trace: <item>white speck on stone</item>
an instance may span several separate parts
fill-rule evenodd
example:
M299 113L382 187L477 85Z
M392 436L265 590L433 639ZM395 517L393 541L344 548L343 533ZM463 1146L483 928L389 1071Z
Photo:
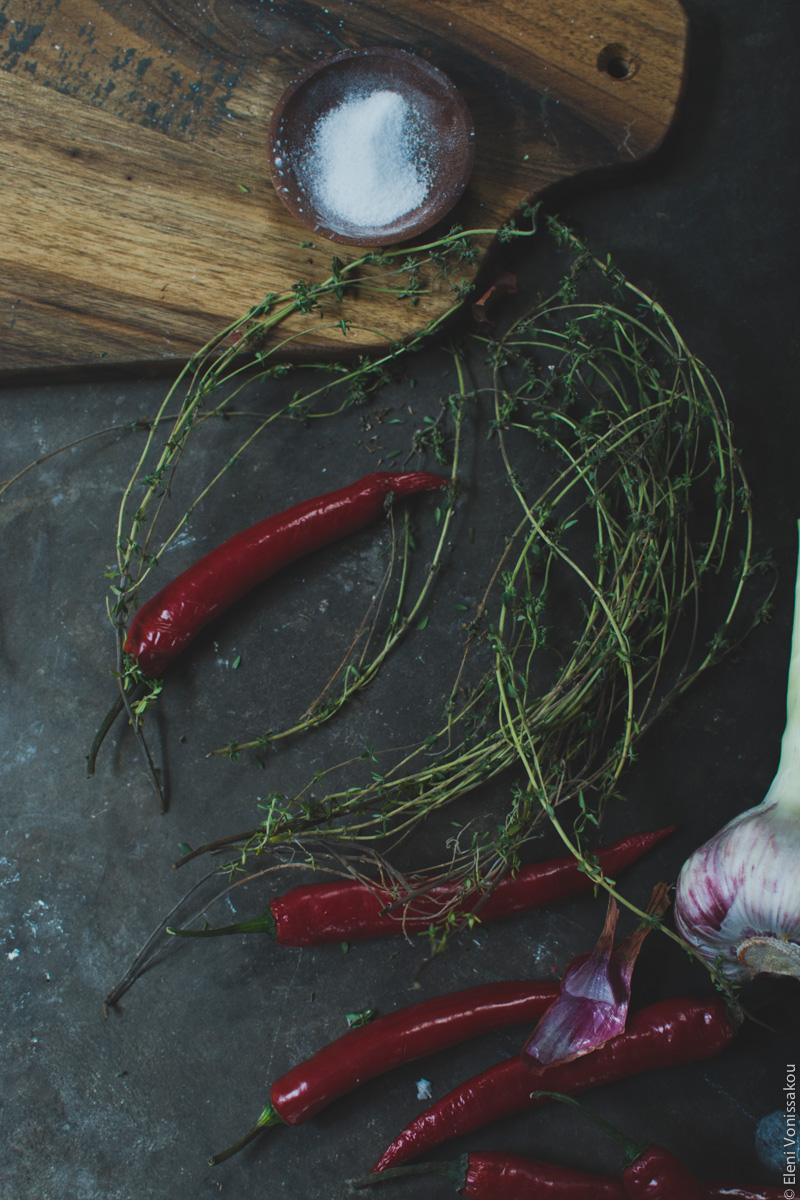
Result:
M19 948L16 948L12 951L7 953L7 957L10 962L15 960L20 957L20 952Z
M15 869L15 865L11 863L6 857L0 857L0 868L5 867L9 868L9 873L4 878L0 878L0 887L4 887L16 883L20 882L20 875L19 871Z

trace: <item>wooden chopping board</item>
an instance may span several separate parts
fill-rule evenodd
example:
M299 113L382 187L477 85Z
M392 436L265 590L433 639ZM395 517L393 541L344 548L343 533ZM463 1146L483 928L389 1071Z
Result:
M94 368L173 369L269 292L326 276L333 252L346 262L359 252L350 247L314 242L281 205L266 175L265 138L271 112L286 87L309 65L342 49L391 44L425 57L450 76L469 104L476 130L476 164L467 192L441 227L497 228L521 205L558 182L640 160L659 146L673 118L682 85L687 35L685 14L676 0L399 0L384 4L340 0L5 0L0 9L0 380L25 379L49 372L90 375ZM406 337L453 302L444 289L413 308L369 299L369 324L390 339ZM306 337L306 352L330 358L348 348L341 332ZM359 320L357 296L343 312L348 319ZM370 349L363 336L354 349Z

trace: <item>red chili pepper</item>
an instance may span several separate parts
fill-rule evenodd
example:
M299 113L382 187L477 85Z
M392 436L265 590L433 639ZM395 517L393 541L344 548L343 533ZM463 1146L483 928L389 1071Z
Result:
M570 1094L648 1070L704 1059L722 1050L733 1039L737 1026L721 1000L681 997L659 1002L631 1016L626 1031L592 1053L573 1061L531 1071L519 1054L488 1069L457 1087L411 1122L390 1145L373 1168L374 1173L403 1162L436 1145L512 1114L547 1103L543 1098L530 1099L536 1089Z
M391 1169L352 1181L352 1186L359 1188L407 1177L438 1175L453 1183L459 1193L475 1200L582 1200L626 1200L630 1196L621 1180L591 1174L509 1153L488 1151L463 1155L459 1160L413 1164ZM786 1195L783 1188L740 1187L727 1184L705 1184L700 1194L704 1200L781 1200ZM680 1174L675 1173L670 1177L674 1180L673 1190L658 1194L673 1200L692 1200L696 1193L683 1187Z
M674 1154L659 1145L651 1145L623 1171L622 1180L625 1196L630 1200L708 1200L708 1187L700 1182Z
M147 677L157 677L209 622L229 608L232 604L283 567L309 553L358 530L380 516L389 495L399 499L418 492L441 489L448 483L443 477L425 472L394 473L378 471L336 491L299 503L244 530L208 553L167 585L137 611L129 627L124 648Z
M254 1138L261 1129L280 1122L289 1125L302 1124L339 1097L351 1091L364 1082L402 1064L470 1039L481 1033L538 1018L559 993L557 981L502 981L440 996L388 1014L342 1035L273 1083L268 1104L254 1127L237 1143L211 1160L212 1164L225 1160Z
M259 918L216 929L184 930L170 929L171 933L182 936L205 937L238 933L267 932L283 946L311 946L397 934L427 932L439 912L457 897L457 885L449 882L429 889L404 915L397 896L381 888L372 889L353 879L297 886L269 902L268 910ZM468 913L476 910L482 922L489 922L589 890L594 884L585 872L580 871L572 855L523 867L502 879L481 905L482 892L473 890L458 901L458 911ZM633 834L598 850L597 857L600 868L613 877L675 830L673 825L656 831ZM393 911L383 911L391 904Z
M462 1193L477 1200L512 1200L527 1195L557 1200L621 1200L618 1181L560 1166L535 1161L521 1156L498 1153L484 1153L469 1155Z
M709 1184L700 1182L672 1152L658 1145L650 1145L622 1174L623 1195L629 1200L726 1200L780 1200L786 1194L783 1188L745 1187L727 1184Z
M618 1180L591 1174L509 1153L492 1151L466 1154L454 1161L417 1164L388 1170L352 1182L354 1187L361 1188L408 1176L439 1175L453 1183L459 1193L475 1200L520 1200L524 1197L534 1200L626 1200L622 1185Z

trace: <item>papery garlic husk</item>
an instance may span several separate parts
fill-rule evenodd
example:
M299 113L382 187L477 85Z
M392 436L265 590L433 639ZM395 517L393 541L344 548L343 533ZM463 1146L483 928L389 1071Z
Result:
M530 1067L544 1067L571 1061L593 1051L624 1031L630 994L630 972L620 971L617 962L612 962L614 937L619 910L612 897L609 901L604 929L593 951L574 960L567 967L562 978L560 995L543 1015L523 1049L523 1059Z
M732 980L745 981L760 973L800 977L800 563L799 559L787 696L787 717L777 774L763 802L736 817L688 859L678 877L674 909L676 929L709 963L715 964Z
M619 946L613 947L619 908L610 896L603 930L593 951L571 961L562 977L560 995L545 1012L523 1049L523 1060L532 1070L572 1061L596 1050L624 1032L627 1020L633 970L649 926L642 925L627 936ZM668 888L660 883L655 889L648 908L650 914L660 915L668 906Z

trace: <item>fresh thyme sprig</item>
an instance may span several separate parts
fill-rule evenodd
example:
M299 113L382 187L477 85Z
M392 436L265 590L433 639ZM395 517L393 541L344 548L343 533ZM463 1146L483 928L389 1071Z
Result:
M420 348L438 332L462 305L465 284L453 276L458 262L473 263L477 254L475 240L489 231L457 229L420 247L371 251L346 264L334 257L329 275L319 283L299 282L286 292L270 295L223 331L191 359L173 383L146 431L145 442L122 494L117 521L115 567L107 572L110 594L106 607L117 632L117 664L121 706L134 686L144 686L146 694L136 713L127 712L136 729L160 691L160 681L141 680L122 652L125 629L145 581L205 497L239 458L280 418L295 417L304 420L330 418L361 402L389 379L400 358ZM180 463L192 435L210 419L223 416L244 390L260 380L283 377L292 369L286 359L293 351L302 355L302 339L319 334L319 322L294 325L284 336L274 337L292 319L331 313L348 292L368 293L378 290L412 303L443 281L453 292L453 306L401 343L388 343L384 352L335 365L300 363L304 371L325 370L325 381L298 393L266 414L186 507L169 533L157 543L155 529L164 513ZM308 726L322 722L372 679L387 655L417 619L429 588L427 584L404 617L396 609L383 645L369 662L347 663L345 685L338 698L318 706L305 718ZM324 327L342 329L343 352L352 355L357 346L351 335L366 330L379 342L382 334L339 318ZM430 581L440 558L452 512L455 489L455 473ZM506 239L531 237L534 228L508 227ZM234 758L244 746L263 744L263 740L231 744L224 750ZM410 544L406 530L401 575L405 577ZM331 392L339 396L333 407L327 407ZM167 418L178 403L178 415ZM313 407L324 400L326 408Z
M330 275L318 284L298 282L288 292L268 295L242 318L232 323L189 361L169 389L149 429L147 439L123 493L117 523L117 562L118 592L111 611L116 615L134 602L141 583L219 476L210 481L154 554L140 538L152 508L162 502L192 430L208 413L219 416L245 388L257 380L287 373L290 351L302 352L302 338L319 333L320 325L303 326L266 345L266 339L292 317L316 314L324 302L334 306L348 292L368 293L377 289L404 299L433 287L436 278L449 277L454 262L474 260L474 239L491 231L477 230L466 233L457 227L447 235L410 252L406 249L372 251L344 265L334 257ZM452 283L454 305L403 343L389 343L384 353L333 369L328 363L323 369L337 371L337 378L294 398L270 414L220 469L221 475L266 428L285 415L308 412L309 405L324 390L349 388L336 411L343 411L354 398L363 398L363 387L374 388L386 379L386 368L430 339L462 305L462 285ZM182 392L180 411L160 444L165 416ZM326 328L341 328L344 339L358 327L348 322L333 321ZM512 236L529 237L534 230L515 229ZM356 345L343 341L343 352L353 354ZM429 278L424 286L420 281L427 270Z
M261 855L282 847L351 848L374 846L388 862L417 826L503 772L514 771L506 812L493 831L472 832L464 821L445 862L413 873L416 883L399 906L413 906L434 879L466 880L485 891L520 860L522 848L543 820L550 821L586 875L641 917L601 872L588 845L644 733L693 682L744 636L743 589L754 568L749 488L734 445L724 397L711 373L691 353L666 312L608 263L599 262L558 221L548 227L570 259L570 268L553 293L496 338L474 338L491 369L491 435L521 516L499 563L495 564L468 629L445 719L422 743L399 755L365 784L335 786L336 776L352 772L353 761L326 768L294 796L269 795L263 825L238 839L230 870L246 871ZM483 663L480 679L465 693L458 686L468 659ZM560 619L553 597L572 593L571 621ZM459 923L456 896L449 923Z

